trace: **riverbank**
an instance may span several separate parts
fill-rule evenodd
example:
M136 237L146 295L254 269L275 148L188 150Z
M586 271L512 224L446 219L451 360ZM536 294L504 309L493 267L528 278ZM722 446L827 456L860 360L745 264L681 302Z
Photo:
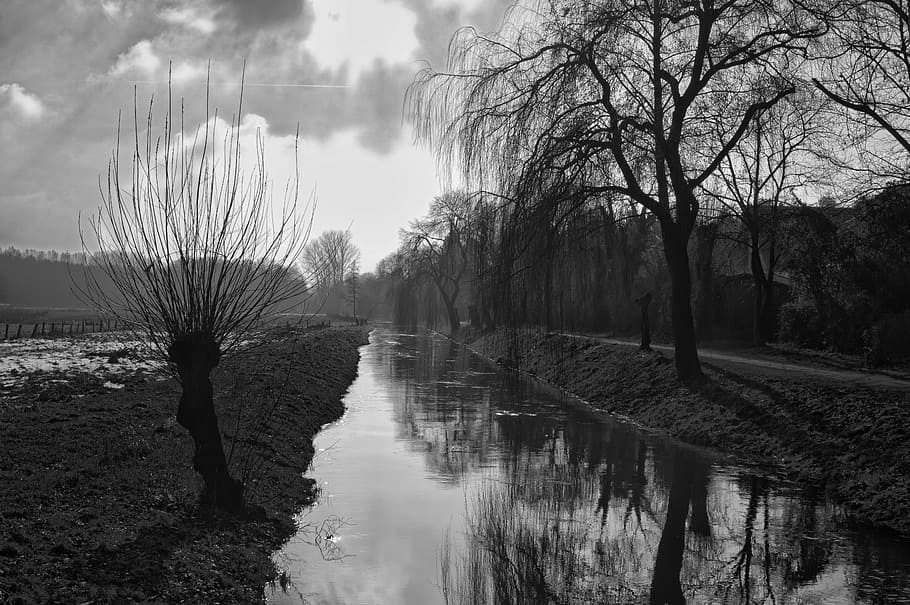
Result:
M295 333L287 330L265 332L261 345L237 354L218 367L214 382L220 425L233 474L246 479L250 518L244 520L199 510L196 503L201 484L191 467L193 442L174 417L180 389L176 382L148 366L132 362L139 353L114 340L84 356L102 359L102 367L67 366L62 360L3 369L0 379L0 562L0 603L253 603L262 600L262 587L278 578L271 554L295 531L294 514L314 497L313 483L301 476L313 457L312 438L324 424L342 416L342 397L357 373L358 346L366 342L365 328L336 328Z
M509 332L502 330L486 334L468 331L460 337L469 347L503 365L524 371L580 397L594 406L690 443L722 450L748 462L772 465L789 477L821 486L844 506L845 514L855 521L910 535L910 441L906 438L910 423L910 391L828 383L808 375L798 379L770 374L760 377L705 363L706 381L688 386L677 381L671 356L657 351L643 352L633 348L535 331Z

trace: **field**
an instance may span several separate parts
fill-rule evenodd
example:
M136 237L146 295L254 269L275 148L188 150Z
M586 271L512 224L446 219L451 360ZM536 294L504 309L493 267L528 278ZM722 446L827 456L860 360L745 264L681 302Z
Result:
M234 475L244 477L249 508L246 519L210 513L196 504L201 482L191 468L193 442L174 417L181 388L142 345L117 332L68 338L12 340L0 344L0 517L0 603L161 603L253 603L262 599L264 586L279 577L271 555L294 531L294 514L313 497L313 484L301 476L313 455L311 439L321 426L342 414L341 397L356 374L357 346L365 340L365 331L351 328L301 330L273 328L253 339L253 345L224 361L216 370L214 381L221 431Z
M72 336L97 332L106 332L123 328L117 319L101 315L92 309L84 308L24 307L0 304L0 340L23 338ZM325 327L353 323L320 313L278 313L261 318L257 326L262 328L283 326L287 327L296 326L304 328L317 327Z

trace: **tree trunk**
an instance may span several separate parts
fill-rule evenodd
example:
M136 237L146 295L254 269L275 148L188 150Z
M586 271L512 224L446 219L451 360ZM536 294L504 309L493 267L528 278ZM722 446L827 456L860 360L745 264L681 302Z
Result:
M213 400L213 391L210 374L219 361L220 355L216 343L200 341L197 337L173 343L169 350L170 359L177 367L183 389L177 413L177 421L189 431L194 443L193 467L204 479L203 503L218 509L233 512L241 512L244 507L242 482L231 477L228 470Z
M650 332L649 309L652 297L650 292L636 299L636 302L640 305L641 319L641 334L640 349L646 351L650 351L651 336Z
M771 286L765 274L761 257L760 249L757 242L753 241L750 247L750 263L754 287L753 341L757 345L764 345L770 338L767 318L769 311Z
M680 581L680 574L685 544L686 519L688 515L692 481L692 460L685 456L680 456L674 464L665 522L658 546L653 573L649 603L653 605L685 605Z
M713 330L713 308L714 304L713 295L713 254L717 237L717 222L713 222L695 226L695 281L696 285L695 300L695 316L698 336L703 341L711 338Z
M456 304L458 293L458 289L451 295L449 295L441 280L434 280L441 298L446 309L446 313L449 321L451 334L454 334L460 330L460 319L457 311Z
M686 241L678 234L679 227L674 224L667 224L661 220L662 237L664 250L671 279L671 302L674 343L674 359L678 377L682 380L691 380L702 376L698 355L691 301L691 278Z
M451 333L454 334L460 330L460 319L458 314L457 309L454 304L446 300L446 304L447 310L450 326Z
M768 342L774 339L775 335L775 319L774 296L774 283L770 275L765 281L764 286L762 307L762 314L760 318L761 325L764 342Z

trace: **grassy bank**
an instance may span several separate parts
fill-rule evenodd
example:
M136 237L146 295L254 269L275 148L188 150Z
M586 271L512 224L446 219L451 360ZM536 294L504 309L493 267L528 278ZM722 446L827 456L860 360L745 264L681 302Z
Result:
M696 385L681 385L676 378L672 359L665 354L536 332L497 332L490 334L467 333L463 337L470 347L504 365L522 370L577 395L599 409L615 413L688 442L728 451L749 462L773 464L789 476L824 486L854 520L910 535L910 440L906 439L910 420L910 392L826 384L807 376L805 380L778 376L748 376L706 364L706 380Z
M0 603L256 603L262 598L262 587L277 574L270 555L294 532L293 514L314 497L312 483L300 476L313 457L312 439L322 425L342 415L341 398L356 374L357 347L367 339L364 329L342 328L303 332L275 331L263 335L263 344L225 361L215 376L216 406L234 474L245 477L252 518L244 520L201 512L195 504L201 483L190 467L193 441L174 419L180 389L172 379L151 373L120 375L116 384L95 372L38 369L5 382L0 393L0 593Z

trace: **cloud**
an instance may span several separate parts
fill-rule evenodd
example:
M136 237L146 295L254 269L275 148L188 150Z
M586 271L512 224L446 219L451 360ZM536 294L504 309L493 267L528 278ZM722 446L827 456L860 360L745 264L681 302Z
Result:
M405 89L413 77L413 69L407 64L390 65L382 61L375 61L369 71L364 71L351 92L352 103L350 108L352 119L360 128L359 142L373 152L385 153L395 146L401 134L402 110Z
M268 169L280 183L282 158L299 122L303 173L319 182L319 213L328 228L345 228L353 217L359 238L379 237L368 232L381 229L384 240L373 247L375 258L394 248L397 227L424 212L435 187L435 164L421 151L410 151L411 136L401 122L403 92L424 57L443 68L448 40L457 27L472 22L482 31L497 29L508 0L277 0L257 2L250 0L77 0L68 1L0 0L0 165L0 208L14 195L26 229L17 230L16 246L71 247L76 243L72 222L79 208L86 212L98 204L98 174L104 175L114 143L121 109L125 145L132 125L133 91L137 81L140 128L152 97L156 98L154 128L161 130L168 64L172 64L175 108L184 97L186 125L205 121L205 66L212 61L211 106L227 119L236 114L241 67L246 60L242 131L249 133L256 124L266 132ZM349 88L303 88L298 84L347 84ZM39 191L48 204L39 210L28 198ZM325 47L313 43L314 36L322 36Z
M419 59L426 61L435 69L442 70L446 68L448 43L457 28L468 25L475 27L479 32L489 32L498 30L505 12L515 1L509 0L400 0L417 15L418 23L416 31L420 45L417 55Z
M151 40L142 40L134 45L126 52L118 56L116 63L110 68L109 75L116 77L129 76L151 78L155 76L161 65L161 59L153 52Z
M312 31L300 47L309 54L321 65L333 69L347 68L349 79L355 79L377 61L385 63L396 63L412 61L419 45L415 32L417 18L414 12L401 5L380 0L313 0L315 19Z
M255 30L284 25L298 21L301 17L308 18L309 2L302 0L274 0L262 1L240 0L216 0L215 4L224 8L229 17L239 29Z
M46 114L46 107L38 96L27 91L19 83L0 84L0 115L9 113L20 122L37 122Z
M112 20L117 18L121 13L123 8L121 4L117 2L113 1L102 1L101 6L102 10L107 17Z
M163 10L159 14L160 18L168 23L181 26L205 35L211 35L216 31L217 27L211 16L202 14L191 7L174 7Z
M204 79L206 75L206 67L201 62L193 63L184 61L176 63L171 67L171 80L176 84L180 84Z

